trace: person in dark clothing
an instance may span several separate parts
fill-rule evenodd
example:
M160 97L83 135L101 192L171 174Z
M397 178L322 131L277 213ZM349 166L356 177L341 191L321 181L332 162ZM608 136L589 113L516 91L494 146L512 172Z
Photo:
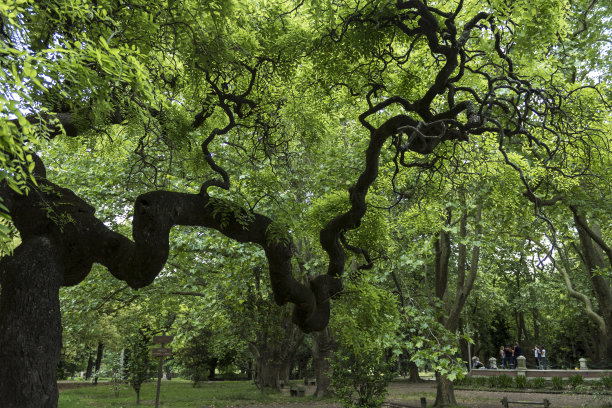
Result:
M521 354L521 350L518 342L515 342L514 348L514 352L513 357L514 367L517 368L517 359Z
M512 368L513 354L513 352L510 346L506 346L504 350L505 358L505 368L510 369L508 368Z

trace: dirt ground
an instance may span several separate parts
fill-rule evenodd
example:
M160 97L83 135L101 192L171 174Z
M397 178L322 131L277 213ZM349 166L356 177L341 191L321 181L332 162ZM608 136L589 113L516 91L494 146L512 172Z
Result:
M593 408L612 407L612 395L582 394L572 394L536 392L483 391L456 389L455 394L459 405L472 408L502 408L501 399L506 396L510 401L520 401L541 402L545 399L549 399L551 408L571 408L578 407ZM420 398L425 396L429 407L435 400L436 389L434 380L418 384L411 384L399 382L391 383L389 389L388 401L412 405L420 408ZM510 407L530 407L530 405L521 405L517 404Z
M612 395L590 394L570 394L547 392L528 392L490 391L462 390L455 390L455 395L460 406L474 408L502 408L501 398L506 397L511 401L518 401L541 402L545 399L549 399L551 408L574 408L578 407L591 408L612 408ZM436 388L434 381L426 381L418 384L413 384L402 382L394 382L390 384L387 401L408 407L420 408L420 397L426 397L428 407L432 406L435 400ZM310 402L291 404L290 408L342 408L339 403ZM532 407L532 405L511 404L511 408ZM307 394L314 393L314 387L308 387ZM266 408L263 406L251 405L247 408Z

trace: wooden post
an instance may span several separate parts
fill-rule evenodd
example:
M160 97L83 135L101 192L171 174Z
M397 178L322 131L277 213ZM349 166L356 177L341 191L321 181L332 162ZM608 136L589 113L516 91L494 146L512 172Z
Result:
M426 402L426 397L421 397L420 400L421 408L426 408L427 403Z
M159 404L160 390L162 374L163 365L164 357L162 354L160 357L158 368L158 377L156 395L155 408L158 408Z
M169 343L173 340L173 336L168 336L164 335L162 336L153 336L153 344L161 344L161 348L156 348L152 349L152 355L160 357L158 368L158 377L156 395L155 408L159 408L159 401L161 384L164 356L172 356L172 348L165 349L165 344Z

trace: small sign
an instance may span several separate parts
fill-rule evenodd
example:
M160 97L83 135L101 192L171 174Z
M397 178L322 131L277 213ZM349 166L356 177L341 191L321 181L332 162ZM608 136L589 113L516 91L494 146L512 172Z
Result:
M154 336L153 339L153 343L156 344L166 344L172 342L174 336L169 336L163 335L161 336Z
M153 348L152 351L152 355L155 357L167 356L171 356L173 355L172 350L171 348Z

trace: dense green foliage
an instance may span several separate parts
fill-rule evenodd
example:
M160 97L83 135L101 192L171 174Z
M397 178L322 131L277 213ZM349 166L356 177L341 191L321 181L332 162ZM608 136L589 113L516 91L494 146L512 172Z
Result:
M486 363L504 345L520 342L531 366L534 346L545 344L549 366L574 368L579 357L589 357L589 365L612 363L612 178L609 22L612 18L609 2L552 0L522 1L400 1L70 0L10 0L0 4L0 250L7 258L20 241L37 235L51 236L71 263L60 295L64 330L60 373L66 376L84 370L97 345L104 343L103 369L116 371L123 351L128 377L137 393L147 376L150 336L163 332L175 334L175 356L167 367L197 382L209 375L252 376L263 391L294 375L313 376L316 363L307 355L318 348L316 333L329 325L333 342L332 381L348 407L356 394L362 407L380 404L395 361L400 356L451 381L462 377L469 350ZM71 190L93 209L77 206L59 186ZM496 387L506 386L507 379L495 379Z

